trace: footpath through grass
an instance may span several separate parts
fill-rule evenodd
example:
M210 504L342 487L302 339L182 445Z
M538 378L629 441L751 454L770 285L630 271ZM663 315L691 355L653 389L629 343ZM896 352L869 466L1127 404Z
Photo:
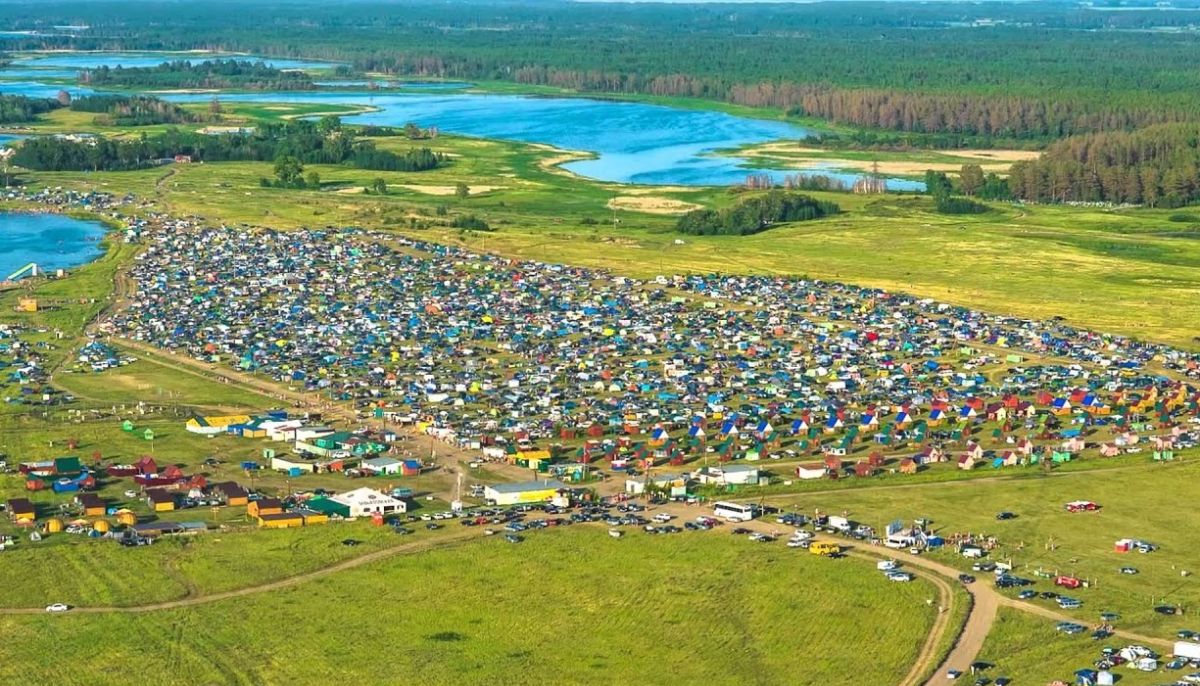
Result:
M138 615L43 615L0 618L0 632L23 647L0 664L0 677L27 682L94 685L127 683L130 673L154 684L236 683L263 684L381 683L406 673L426 684L546 683L893 684L905 674L932 621L932 589L923 582L897 585L861 561L821 559L780 545L767 546L717 533L652 537L635 533L615 541L598 528L577 527L533 535L517 546L498 537L373 564L285 590L185 609Z

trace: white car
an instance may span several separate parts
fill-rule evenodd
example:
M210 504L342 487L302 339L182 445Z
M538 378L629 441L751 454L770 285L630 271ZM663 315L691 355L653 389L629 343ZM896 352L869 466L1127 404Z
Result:
M665 523L671 521L674 517L673 515L666 513L659 513L654 518L655 521Z
M886 574L886 576L890 581L897 582L909 582L913 580L913 576L909 573L896 571L893 571Z
M56 613L69 611L71 609L68 605L60 603L56 603L46 607L46 612Z

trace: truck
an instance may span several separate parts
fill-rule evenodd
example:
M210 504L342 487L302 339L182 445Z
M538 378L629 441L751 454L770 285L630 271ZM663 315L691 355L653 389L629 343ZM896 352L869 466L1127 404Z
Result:
M821 556L831 556L841 553L841 545L830 541L815 541L810 544L809 549L810 553Z
M1175 657L1186 658L1192 660L1200 660L1200 643L1189 641L1176 641L1174 645L1173 654Z
M828 527L840 533L847 534L852 530L852 523L847 518L840 516L828 516Z

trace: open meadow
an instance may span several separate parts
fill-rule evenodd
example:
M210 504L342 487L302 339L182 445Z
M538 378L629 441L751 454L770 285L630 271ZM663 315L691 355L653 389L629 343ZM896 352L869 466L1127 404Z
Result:
M388 675L421 673L421 683L691 683L830 684L895 683L907 672L935 611L925 602L933 595L926 583L894 584L861 561L821 559L800 551L730 539L718 533L657 537L637 535L614 541L598 529L578 527L531 536L520 546L493 539L391 559L283 590L180 609L138 614L109 613L56 616L0 616L0 633L26 647L0 664L0 676L64 684L120 684L132 674L160 684L317 684L330 680L376 682ZM62 660L61 656L86 654L88 659ZM236 575L239 564L231 563L226 572Z
M449 156L450 165L428 172L373 172L332 165L310 165L321 176L322 190L263 189L258 180L272 175L270 163L221 163L182 165L92 176L64 172L37 174L38 183L137 194L180 216L197 215L216 221L276 227L356 226L387 229L438 242L459 243L484 252L605 268L634 276L715 271L806 276L901 291L986 310L1039 318L1062 317L1076 325L1194 348L1190 322L1200 316L1200 217L1163 210L993 204L993 212L953 217L936 213L927 197L894 195L884 197L812 192L813 196L840 204L842 215L780 227L751 236L683 236L673 231L675 214L697 206L724 208L736 202L737 195L717 188L625 187L581 179L553 166L573 156L540 146L449 136L418 143ZM450 220L462 214L484 218L493 230L485 232L449 228ZM405 150L415 143L385 138L377 141L382 149ZM361 192L378 177L389 187L387 196ZM460 182L470 189L466 198L450 193Z
M1036 591L1057 590L1083 601L1082 609L1067 612L1086 625L1097 624L1102 612L1119 612L1117 627L1155 636L1173 636L1178 629L1197 629L1192 613L1200 604L1200 562L1193 549L1191 519L1193 483L1200 473L1200 461L1192 458L1166 465L1148 463L1119 470L1088 472L1062 472L1016 479L993 479L879 488L862 488L769 498L769 504L811 515L816 510L831 514L843 514L881 530L896 518L908 524L919 518L931 519L933 531L948 538L962 532L995 537L999 546L987 556L993 562L1011 561L1016 575L1036 581ZM1114 553L1114 541L1123 538L1143 539L1161 547L1155 553ZM1053 579L1041 578L1038 573L1073 576L1088 581L1091 587L1070 591L1053 588ZM970 573L973 560L964 559L950 547L926 554ZM1098 512L1067 513L1063 505L1074 500L1091 500L1102 506ZM1183 615L1165 616L1154 610L1162 605L1183 607ZM1014 513L1017 518L999 522L995 515L1003 510ZM1138 574L1122 574L1119 570L1128 565L1138 570ZM1057 609L1048 599L1028 601ZM976 573L982 583L991 583L988 573ZM1021 588L1002 591L1014 597Z

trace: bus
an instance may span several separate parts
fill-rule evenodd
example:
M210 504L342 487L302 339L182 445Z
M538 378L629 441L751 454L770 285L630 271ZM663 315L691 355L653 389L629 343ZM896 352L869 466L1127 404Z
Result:
M737 521L742 522L749 521L759 516L760 510L758 506L751 504L745 504L729 502L718 502L714 504L714 516L732 521Z

